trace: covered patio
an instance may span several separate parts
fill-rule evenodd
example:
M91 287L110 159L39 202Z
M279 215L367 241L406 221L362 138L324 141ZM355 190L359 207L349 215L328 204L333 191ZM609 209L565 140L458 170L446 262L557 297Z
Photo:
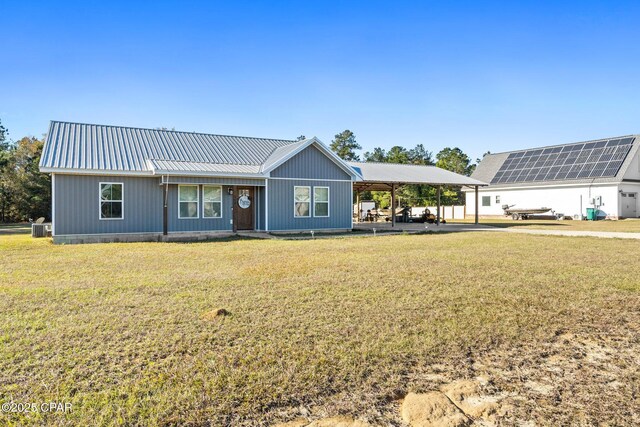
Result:
M479 198L478 193L478 187L489 185L487 183L434 166L365 162L351 162L350 165L358 172L362 179L354 182L353 186L358 206L360 205L360 196L363 191L387 191L391 193L391 219L389 227L396 227L396 210L397 206L396 191L404 185L427 185L437 188L436 226L441 223L441 195L443 186L453 186L470 187L475 190L475 212L474 223L479 224L478 209ZM387 225L383 223L374 223L378 225ZM420 224L423 229L425 224ZM419 224L411 224L415 227ZM412 223L404 223L408 225Z

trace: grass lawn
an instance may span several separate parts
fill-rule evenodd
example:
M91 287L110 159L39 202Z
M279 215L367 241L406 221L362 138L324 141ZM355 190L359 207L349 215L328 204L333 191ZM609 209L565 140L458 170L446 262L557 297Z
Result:
M629 232L640 233L640 219L610 220L588 221L564 220L525 220L499 219L480 219L481 224L499 227L512 227L536 229L565 230L572 231L576 230L585 231ZM451 220L450 223L472 223L473 219L466 219L464 220Z
M522 235L506 233L454 233L450 234L314 240L231 240L200 243L145 243L56 246L45 240L18 234L0 234L0 399L4 402L71 402L74 410L66 414L0 414L0 423L11 425L266 425L303 416L311 418L343 414L359 417L377 425L401 425L397 401L408 392L432 390L454 379L486 376L486 391L503 397L497 422L508 425L531 420L543 425L600 424L631 425L639 421L640 287L638 241ZM221 307L231 314L215 316Z

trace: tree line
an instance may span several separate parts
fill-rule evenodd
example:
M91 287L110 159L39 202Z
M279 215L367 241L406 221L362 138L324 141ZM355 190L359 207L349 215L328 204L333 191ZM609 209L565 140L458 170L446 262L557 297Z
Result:
M388 151L381 147L376 147L371 151L364 152L362 160L356 151L363 149L357 142L354 133L348 129L334 136L330 148L341 158L348 161L355 161L408 164L434 166L467 176L471 175L480 159L475 162L459 148L444 148L434 155L421 144L417 144L414 148L406 148L398 145L391 147ZM405 185L397 191L397 197L401 204L412 206L420 206L435 205L437 201L437 188L426 185ZM448 205L460 205L465 203L464 196L460 187L443 187L441 193L441 203ZM391 197L389 192L373 191L364 191L361 195L361 200L374 200L380 208L388 208L391 204Z
M50 176L39 171L39 163L44 141L33 137L25 137L15 142L9 139L9 132L0 122L0 222L20 222L43 217L50 219L51 199L51 185Z

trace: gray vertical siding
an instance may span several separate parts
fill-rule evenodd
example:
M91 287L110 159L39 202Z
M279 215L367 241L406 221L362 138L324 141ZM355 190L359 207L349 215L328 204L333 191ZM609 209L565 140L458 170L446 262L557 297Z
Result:
M268 187L268 204L269 214L268 221L269 231L339 229L350 229L352 217L352 183L348 181L298 180L281 179L269 180ZM294 186L322 186L330 188L330 217L317 218L312 216L308 218L294 218ZM310 210L313 216L313 199Z
M89 234L130 233L159 233L163 231L163 204L164 188L157 177L144 178L116 176L68 175L55 174L55 232L56 236ZM199 185L199 219L178 219L178 184L170 184L168 198L168 232L214 231L230 231L233 227L231 222L233 197L227 193L230 186L223 185L223 213L221 218L202 218L202 185ZM99 220L99 182L116 182L124 184L124 220ZM254 204L256 225L264 230L264 190L260 187L256 187Z
M268 205L268 231L338 229L351 229L352 195L352 183L348 174L316 147L310 146L273 171L266 192L263 180L255 180L184 177L171 177L168 198L168 232L218 231L229 231L233 229L232 220L233 196L227 194L231 184L256 184L253 207L256 230L264 230L267 221L265 211ZM163 215L163 188L158 177L93 176L89 175L55 175L55 235L126 233L162 233ZM325 186L330 188L330 217L313 217L313 199L311 204L312 216L308 218L294 218L294 190L294 186ZM124 186L124 220L99 220L99 182L122 182ZM199 219L178 219L178 186L179 182L199 184ZM209 182L223 184L223 213L221 218L202 218L202 184Z
M55 199L54 230L56 235L83 234L118 233L162 232L162 189L159 185L159 178L148 178L112 176L69 175L55 174ZM99 220L99 186L99 182L123 182L124 210L124 220Z
M329 179L350 180L350 176L332 160L314 146L312 145L293 157L271 172L272 177L300 178L313 179Z
M338 229L350 229L352 225L352 186L351 177L330 158L314 146L309 146L270 173L274 179L269 179L268 186L268 231ZM330 217L313 217L313 199L311 204L312 216L308 218L294 218L294 190L294 186L322 186L330 188Z

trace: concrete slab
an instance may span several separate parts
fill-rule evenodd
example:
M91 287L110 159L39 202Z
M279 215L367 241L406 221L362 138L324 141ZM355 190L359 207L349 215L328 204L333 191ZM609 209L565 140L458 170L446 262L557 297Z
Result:
M437 225L436 224L418 223L397 223L392 228L390 223L379 223L354 223L354 230L365 231L369 231L373 232L374 228L376 231L393 232L455 232L490 231L504 231L495 227L479 224L472 224L449 223Z

